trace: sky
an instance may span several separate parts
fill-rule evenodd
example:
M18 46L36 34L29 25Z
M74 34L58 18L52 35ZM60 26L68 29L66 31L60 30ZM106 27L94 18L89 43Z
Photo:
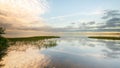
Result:
M99 20L102 15L103 11L106 10L119 10L119 7L118 7L120 3L120 1L118 0L49 0L49 4L50 8L49 12L44 15L44 18L48 21L46 22L50 22L50 26L52 22L53 27L54 25L57 26L61 26L59 27L66 26L70 25L71 22L77 22L75 21L85 22L97 20Z
M120 4L120 0L0 0L0 26L2 26L6 28L6 36L11 37L25 36L29 36L48 35L56 35L57 33L68 32L116 32L114 31L119 32L120 30L120 7L119 9Z

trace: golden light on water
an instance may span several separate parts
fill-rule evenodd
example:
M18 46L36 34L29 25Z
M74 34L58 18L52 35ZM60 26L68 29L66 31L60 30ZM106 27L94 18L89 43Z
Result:
M42 54L39 53L39 50L37 50L29 48L25 51L20 51L22 52L18 51L14 51L8 52L8 55L7 56L3 58L2 64L5 64L4 68L34 68L43 67L47 65L48 59L46 62L47 57Z

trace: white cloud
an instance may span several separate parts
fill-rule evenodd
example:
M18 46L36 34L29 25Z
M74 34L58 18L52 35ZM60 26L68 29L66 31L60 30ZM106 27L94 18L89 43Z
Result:
M43 18L41 18L41 15L45 13L48 9L49 8L48 3L46 0L0 0L0 24L2 24L7 27L6 28L7 30L11 30L14 34L14 30L18 29L17 31L19 34L20 30L21 29L36 28L44 27L48 25L46 23L45 25Z
M88 16L101 15L104 13L104 10L96 10L92 11L88 12L90 13L86 12L82 12L78 13L80 12L71 14L65 15L64 15L53 17L49 18L53 20L54 19L59 19L71 17L79 16L83 15L81 16Z
M44 26L45 24L43 22L42 18L39 16L45 13L48 7L46 0L0 0L0 14L1 12L0 17L1 24L2 23L8 23L13 25L14 26L19 27L17 26L22 27L32 27L30 26L35 27Z
M92 12L91 11L90 15L102 15L104 12L104 10L96 10ZM88 15L89 15L89 14L88 13Z

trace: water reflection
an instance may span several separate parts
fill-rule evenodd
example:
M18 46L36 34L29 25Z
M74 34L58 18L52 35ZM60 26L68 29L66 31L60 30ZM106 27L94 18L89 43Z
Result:
M104 54L110 58L120 58L120 42L114 42L116 41L112 42L104 42L105 45L108 49L105 50L104 48L103 52L104 52L106 53Z
M120 58L120 40L111 40L97 39L93 39L82 37L74 37L70 38L64 38L64 42L65 40L68 44L68 42L72 42L70 45L79 47L80 49L84 48L82 49L93 48L96 50L95 48L97 47L98 51L99 49L101 53L102 52L105 57L111 58L115 59L113 58Z
M14 42L14 41L9 42L9 43L11 47L10 46L8 50L11 50L9 51L14 50L18 50L16 51L20 50L18 51L24 51L30 47L33 47L39 49L43 48L41 49L53 47L57 45L56 40L54 39L43 39L45 40L32 41L18 41Z
M48 39L36 41L25 41L9 42L10 45L11 46L7 48L7 55L2 58L4 60L0 62L3 64L5 64L6 65L2 68L120 68L120 64L119 66L120 60L120 40L110 40L96 39L92 39L84 37L61 37L63 38L55 39Z
M9 42L10 46L7 50L7 55L2 58L3 60L2 59L1 63L4 64L3 68L45 68L48 64L50 60L47 58L50 56L45 56L45 55L41 53L41 51L47 48L50 48L56 46L57 44L55 39L43 39L45 40L31 41L18 41L14 42L14 41Z
M119 62L120 58L120 41L116 40L107 40L93 39L82 37L65 37L60 39L59 38L58 46L54 47L55 48L50 48L46 50L43 50L42 53L46 54L44 55L49 55L50 57L48 58L52 61L50 61L48 67L53 68L51 67L62 68L120 68L120 64L119 66L120 60Z

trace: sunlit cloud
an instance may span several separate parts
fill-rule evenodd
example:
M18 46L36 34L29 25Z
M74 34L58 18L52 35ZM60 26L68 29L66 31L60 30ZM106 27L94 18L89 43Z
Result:
M95 10L95 11L90 13L90 15L102 15L104 12L104 10ZM89 15L89 14L88 13L88 15Z
M15 29L24 28L28 28L33 27L31 28L35 27L33 28L43 27L47 25L46 23L45 25L43 18L41 18L41 15L45 13L48 9L48 4L46 0L0 0L0 24L4 25L6 28L6 29L10 29L8 30L13 29L11 30ZM11 26L8 26L9 25Z

